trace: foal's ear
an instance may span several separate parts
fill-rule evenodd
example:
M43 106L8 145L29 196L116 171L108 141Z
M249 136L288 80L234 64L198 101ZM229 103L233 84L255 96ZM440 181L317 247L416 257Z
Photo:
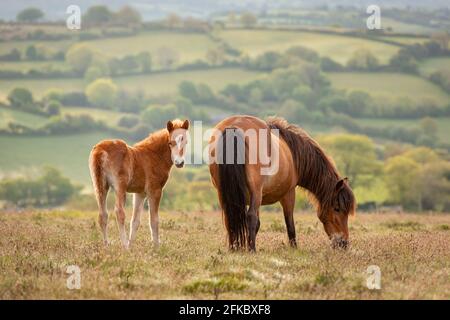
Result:
M345 182L349 180L348 179L347 177L344 178L339 180L336 185L335 190L338 191L344 186L344 180Z
M169 132L169 133L173 131L174 127L173 123L171 122L173 121L168 121L167 124L167 129Z
M183 123L182 128L186 130L188 130L189 126L190 125L189 120L186 119Z

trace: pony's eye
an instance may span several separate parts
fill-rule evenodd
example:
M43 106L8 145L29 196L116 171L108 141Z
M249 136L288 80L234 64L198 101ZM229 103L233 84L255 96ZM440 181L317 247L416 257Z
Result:
M337 213L341 212L340 211L340 209L338 208L334 208L334 211Z

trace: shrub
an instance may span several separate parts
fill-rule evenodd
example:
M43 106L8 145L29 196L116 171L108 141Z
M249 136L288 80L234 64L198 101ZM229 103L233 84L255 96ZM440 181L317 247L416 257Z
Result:
M118 87L114 84L112 80L108 78L100 78L89 84L86 90L86 95L89 102L93 105L97 107L107 108L112 109L115 104L118 92Z

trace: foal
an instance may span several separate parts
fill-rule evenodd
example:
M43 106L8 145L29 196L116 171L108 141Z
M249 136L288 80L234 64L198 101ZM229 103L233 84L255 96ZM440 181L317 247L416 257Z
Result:
M107 194L111 186L115 192L115 210L119 233L122 244L126 249L134 241L139 224L144 201L147 197L149 204L149 222L154 245L159 247L158 222L158 210L163 188L168 179L172 164L179 168L184 167L184 157L189 125L189 121L172 120L167 123L167 128L158 131L132 146L128 146L123 140L105 140L94 146L90 154L89 163L90 171L99 211L99 222L105 244L109 243L107 233L108 214L106 204ZM130 223L130 235L127 239L125 225L125 212L124 208L127 192L134 193L132 219Z

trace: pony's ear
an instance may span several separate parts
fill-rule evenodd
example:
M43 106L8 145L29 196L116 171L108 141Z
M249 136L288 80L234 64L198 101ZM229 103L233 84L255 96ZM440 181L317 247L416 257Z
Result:
M190 129L189 128L189 124L190 126L189 120L186 119L183 123L182 128L186 130Z
M169 133L173 131L174 127L173 123L171 122L173 121L168 121L167 124L167 129L169 132Z
M339 180L336 184L335 191L337 191L341 190L344 185L344 181L346 181L349 179L346 177L344 178Z

